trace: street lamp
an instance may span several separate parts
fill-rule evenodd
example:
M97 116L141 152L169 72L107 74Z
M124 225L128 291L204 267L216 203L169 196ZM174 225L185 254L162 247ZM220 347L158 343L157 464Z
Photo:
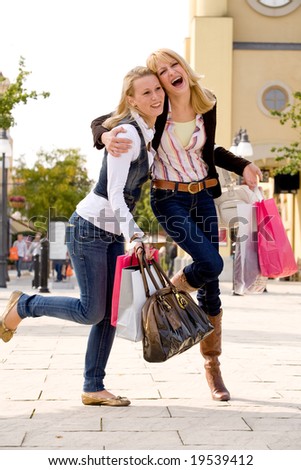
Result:
M229 150L236 156L240 156L245 158L253 156L253 149L249 140L248 133L247 135L247 130L245 129L240 128L238 132L235 135L231 146Z
M253 155L253 149L248 137L247 130L245 129L240 128L238 132L234 136L232 144L229 150L231 152L236 156L242 157L245 158L252 157ZM241 184L242 177L240 175L238 178L238 184Z
M0 213L1 227L0 252L0 287L5 288L7 287L6 283L7 277L7 267L8 245L8 227L7 204L7 176L9 164L9 158L11 157L12 153L11 145L8 138L6 130L0 128L0 155L2 155L2 184Z

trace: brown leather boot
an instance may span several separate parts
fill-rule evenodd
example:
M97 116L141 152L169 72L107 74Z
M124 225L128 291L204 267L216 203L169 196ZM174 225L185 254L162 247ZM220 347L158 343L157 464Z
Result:
M214 331L203 340L200 343L200 349L205 361L206 378L212 395L213 400L222 401L226 401L230 400L230 394L224 384L221 374L220 367L220 363L218 358L221 354L222 323L222 310L217 316L208 316L209 321L214 327Z
M173 285L180 291L189 292L187 293L193 292L197 290L197 288L192 287L187 281L184 271L182 269L176 273L170 280Z

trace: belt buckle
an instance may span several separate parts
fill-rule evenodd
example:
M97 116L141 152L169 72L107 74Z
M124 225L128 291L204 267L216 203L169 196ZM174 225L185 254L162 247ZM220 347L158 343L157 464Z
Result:
M188 192L191 194L195 194L201 190L203 188L200 188L201 183L196 182L192 182L188 184ZM196 190L194 190L192 189L192 185L197 185Z

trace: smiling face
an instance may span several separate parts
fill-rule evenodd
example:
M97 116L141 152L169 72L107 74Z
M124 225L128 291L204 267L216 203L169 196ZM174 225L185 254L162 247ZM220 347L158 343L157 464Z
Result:
M185 61L175 53L170 53L165 50L161 50L151 55L148 60L148 66L154 71L155 71L163 87L170 98L185 94L190 94L190 82L187 68L185 66Z
M145 120L151 127L153 126L157 117L163 112L164 98L165 96L164 91L158 79L155 75L151 74L150 75L139 78L136 79L133 84L133 92L132 96L128 96L128 101L131 107L133 107Z
M166 92L169 96L182 94L185 93L189 93L190 91L187 73L177 60L171 57L170 60L158 61L157 66L157 73L161 83Z

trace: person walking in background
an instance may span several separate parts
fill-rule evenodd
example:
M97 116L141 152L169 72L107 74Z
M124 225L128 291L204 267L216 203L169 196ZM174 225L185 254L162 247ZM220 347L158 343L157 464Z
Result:
M10 340L20 322L26 318L46 316L92 325L88 341L85 363L84 378L84 388L81 401L86 405L129 406L130 402L127 398L113 395L104 386L105 369L114 339L116 329L111 324L111 306L114 276L117 256L124 254L124 241L132 242L135 249L143 247L140 239L144 234L134 221L132 212L140 196L142 184L148 179L149 168L152 163L152 154L146 149L154 134L154 125L156 117L163 112L164 92L156 75L145 67L136 67L125 76L121 98L115 114L106 123L109 129L113 128L122 122L126 135L133 143L132 148L119 159L105 153L97 184L85 198L77 205L76 210L71 217L66 232L66 244L80 289L80 299L70 297L31 295L16 291L12 295L0 320L0 338L6 342ZM154 253L150 251L146 255L150 259Z
M41 233L39 232L37 232L29 247L28 252L29 257L30 255L30 263L29 272L31 272L33 271L34 263L34 257L39 256L40 258L41 254Z
M17 239L13 244L14 247L17 247L18 253L18 260L16 260L17 279L21 277L22 262L25 257L26 257L27 251L27 245L24 239L23 234L19 233L18 235L17 233Z
M66 263L65 260L54 260L53 262L53 266L56 273L56 278L54 282L62 282L64 278L65 280L65 276L63 273L63 267L64 267Z
M256 186L258 178L263 178L260 169L250 161L236 156L222 147L215 144L216 116L216 98L212 92L199 84L200 77L180 55L170 49L160 49L150 55L147 61L148 67L156 73L167 95L163 114L157 118L155 136L151 144L156 153L152 170L151 205L154 213L167 234L186 252L191 256L192 262L173 276L171 281L180 290L191 292L198 290L197 297L199 304L205 311L214 327L214 331L200 343L201 352L205 360L206 378L214 400L225 401L230 399L230 394L224 383L221 372L219 358L222 351L222 311L218 278L223 268L223 261L218 252L218 223L214 200L221 192L216 165L242 176L251 190ZM123 137L120 129L107 133L103 122L106 116L101 116L91 123L95 147L100 149L104 145L116 158L132 144Z

